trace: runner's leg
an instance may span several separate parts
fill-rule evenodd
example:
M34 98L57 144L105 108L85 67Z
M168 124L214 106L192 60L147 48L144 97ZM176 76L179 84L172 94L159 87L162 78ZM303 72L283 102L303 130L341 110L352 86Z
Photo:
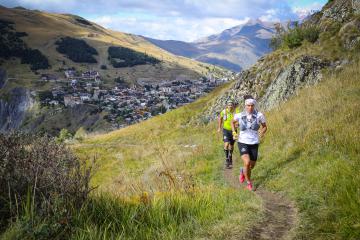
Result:
M249 154L243 154L241 157L243 161L244 165L244 173L246 181L250 182L251 172L250 162L250 158Z
M229 159L231 165L232 163L232 158L234 147L234 143L229 143L229 149L228 147L229 151Z
M250 160L250 168L249 172L248 176L249 174L249 179L251 179L251 170L255 167L256 163L256 161L254 161Z
M229 161L229 152L228 148L229 142L224 142L224 150L226 163L227 165Z

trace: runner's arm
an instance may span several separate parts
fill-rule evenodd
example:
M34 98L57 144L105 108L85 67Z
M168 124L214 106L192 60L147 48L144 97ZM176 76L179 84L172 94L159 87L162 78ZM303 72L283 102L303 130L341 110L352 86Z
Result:
M267 130L267 126L265 122L263 123L261 123L262 128L261 128L259 132L260 132L260 137L263 137Z
M236 125L237 120L233 119L232 118L231 124L232 132L236 132L236 128L235 123Z
M223 118L220 113L218 120L218 130L217 128L218 132L222 129L221 128L223 123Z

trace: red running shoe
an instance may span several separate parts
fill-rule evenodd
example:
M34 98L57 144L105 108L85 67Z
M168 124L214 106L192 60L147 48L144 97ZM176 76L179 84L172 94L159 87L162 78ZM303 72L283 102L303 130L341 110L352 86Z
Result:
M251 182L248 183L246 188L251 191L253 191L253 187Z

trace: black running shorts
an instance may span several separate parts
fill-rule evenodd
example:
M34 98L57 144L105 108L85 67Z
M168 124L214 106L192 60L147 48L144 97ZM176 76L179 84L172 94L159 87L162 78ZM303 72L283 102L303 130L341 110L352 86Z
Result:
M223 141L225 142L229 142L232 146L235 142L235 140L233 138L232 131L224 129L223 130Z
M246 144L238 142L238 146L240 154L240 155L249 154L249 156L251 161L256 161L258 157L258 148L259 144Z

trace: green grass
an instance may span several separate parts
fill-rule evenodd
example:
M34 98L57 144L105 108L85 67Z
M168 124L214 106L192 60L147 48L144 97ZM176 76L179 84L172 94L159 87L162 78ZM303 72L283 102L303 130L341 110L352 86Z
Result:
M262 200L252 192L232 190L222 177L222 138L215 133L216 123L202 124L195 121L230 85L226 85L193 103L165 114L126 128L106 134L90 136L82 142L72 147L79 156L87 159L96 157L98 166L91 185L100 186L81 209L73 210L71 222L72 232L67 235L70 239L209 239L241 238L249 227L261 219L263 212ZM339 37L328 37L323 32L320 36L320 46L306 42L290 52L277 51L267 56L266 61L270 65L270 73L264 77L270 81L279 69L279 65L285 65L304 54L319 56L329 60L346 59L353 61L351 65L345 66L342 71L324 72L324 80L320 84L300 90L298 94L278 108L266 113L269 130L260 147L260 158L253 174L254 184L263 186L270 190L281 192L293 201L298 209L295 239L357 239L360 235L360 190L358 186L360 179L360 164L359 159L360 139L358 134L360 111L360 65L356 54L342 49ZM19 219L2 235L0 239L35 238L28 232L27 221ZM38 220L38 224L31 231L41 235L51 222ZM240 161L237 150L235 152L235 175ZM254 75L260 69L254 68Z
M141 123L116 131L107 134L94 136L73 147L76 153L83 158L97 156L98 169L91 184L99 186L98 190L77 217L74 239L116 239L120 238L129 239L178 239L191 238L222 239L232 236L240 236L255 222L262 216L262 203L260 198L250 192L234 190L225 183L222 174L223 157L221 136L215 132L216 127L215 123L194 125L193 120L220 94L229 86L225 85L206 96L191 104Z
M359 109L360 99L359 62L356 62L337 73L324 73L325 80L317 86L301 90L298 95L278 108L266 113L268 119L269 131L260 148L261 157L253 175L256 185L262 185L271 190L284 192L297 205L299 225L296 230L296 239L356 239L360 234L360 191L358 187L360 180L359 146L360 140L358 134L360 113ZM221 173L221 143L214 132L215 124L203 125L187 125L193 117L211 102L211 99L221 93L221 89L195 103L137 125L104 135L94 137L86 141L87 147L76 148L81 154L98 152L101 168L94 180L95 184L104 182L106 186L112 185L112 191L131 192L139 194L142 190L165 191L169 189L148 175L144 183L144 173L149 172L154 174L161 171L168 171L175 176L179 175L193 178L197 186L203 187L208 184L216 192L226 189ZM257 211L241 211L250 218L257 219L261 213L259 205L255 204ZM179 231L189 231L186 225L180 225ZM224 198L213 204L212 209L216 209ZM124 176L118 182L114 183L114 177L120 175ZM195 148L186 148L182 146L196 144ZM119 161L115 156L119 153L123 154ZM240 199L245 199L243 191L240 191ZM201 225L202 220L195 214L197 221ZM196 232L190 230L192 237L196 236ZM240 160L236 156L237 166ZM169 212L161 210L163 215ZM227 219L223 218L218 225ZM167 229L171 224L163 227Z
M152 196L143 194L130 200L119 199L112 196L103 196L97 197L84 206L74 221L77 227L71 239L178 239L193 238L195 234L200 237L216 239L223 239L227 234L232 233L234 226L249 223L249 215L252 213L256 214L259 210L259 202L249 204L252 198L251 194L238 194L237 190L223 189L206 189L201 190L194 190L187 192L175 192L157 193ZM231 218L231 222L229 216L233 216L233 212L239 212L243 210L246 214ZM237 204L244 201L249 203L245 204ZM210 225L216 228L214 229L209 227ZM225 221L227 224L221 224Z
M357 239L360 235L360 191L358 183L360 182L360 164L359 160L360 140L358 133L360 113L360 66L357 62L348 67L342 72L331 75L327 74L324 82L315 87L303 89L298 96L284 104L279 108L267 113L268 118L269 132L260 150L262 158L254 172L254 179L259 184L263 184L270 189L287 193L296 203L299 210L299 228L297 232L299 239Z

